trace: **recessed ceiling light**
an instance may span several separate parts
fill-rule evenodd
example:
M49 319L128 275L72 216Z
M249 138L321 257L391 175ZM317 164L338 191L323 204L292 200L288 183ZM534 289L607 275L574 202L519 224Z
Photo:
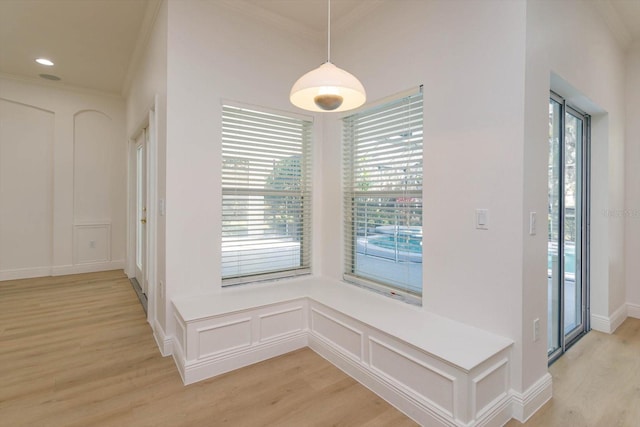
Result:
M53 66L54 64L52 61L46 58L37 58L35 61L40 64L42 65L49 66Z

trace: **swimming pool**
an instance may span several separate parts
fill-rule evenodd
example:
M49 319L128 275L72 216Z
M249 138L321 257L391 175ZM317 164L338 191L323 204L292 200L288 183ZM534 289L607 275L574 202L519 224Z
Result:
M407 235L398 235L397 237L392 235L378 235L367 238L368 245L369 244L375 245L387 249L396 250L396 238L397 240L397 250L400 252L408 252L418 254L422 254L422 238L417 236Z
M567 242L564 248L565 270L565 275L569 275L574 276L576 272L576 261L575 244ZM558 254L558 250L556 242L548 242L548 270L550 276L553 267L553 263L557 262Z
M388 259L397 262L407 262L422 263L422 236L416 234L412 235L402 234L397 234L397 247L396 244L396 236L392 234L374 234L372 235L359 237L357 243L357 252L361 254L371 256Z

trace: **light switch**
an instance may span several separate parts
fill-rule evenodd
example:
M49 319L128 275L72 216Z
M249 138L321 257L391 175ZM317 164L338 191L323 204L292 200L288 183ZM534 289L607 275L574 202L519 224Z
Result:
M159 212L160 216L164 216L165 214L165 203L164 199L159 199Z
M488 209L476 209L476 228L479 229L488 230L489 226L489 213Z

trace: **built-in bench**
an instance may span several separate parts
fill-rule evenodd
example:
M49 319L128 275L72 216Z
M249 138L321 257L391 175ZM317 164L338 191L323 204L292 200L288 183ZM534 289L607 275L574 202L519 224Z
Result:
M422 309L341 282L322 278L310 277L305 279L225 289L220 292L173 300L176 336L173 342L173 355L185 385L198 381L307 346L372 390L422 425L448 425L452 426L501 425L511 418L510 399L510 357L512 340L426 312Z

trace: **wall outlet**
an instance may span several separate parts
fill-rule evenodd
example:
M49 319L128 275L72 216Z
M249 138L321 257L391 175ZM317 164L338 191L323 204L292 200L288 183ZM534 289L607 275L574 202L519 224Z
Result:
M536 342L540 339L540 320L539 318L535 318L533 322L533 341Z

